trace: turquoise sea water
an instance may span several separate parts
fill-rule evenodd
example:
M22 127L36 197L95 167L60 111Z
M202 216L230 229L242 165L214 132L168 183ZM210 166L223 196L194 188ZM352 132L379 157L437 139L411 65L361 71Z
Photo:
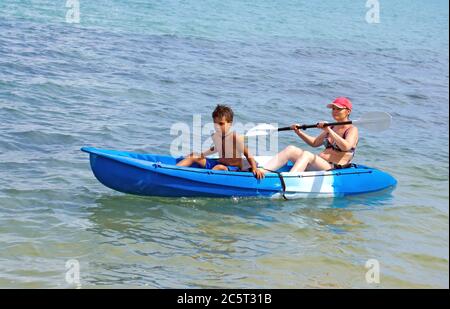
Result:
M381 1L380 24L367 24L365 1L174 1L80 1L80 24L67 23L65 1L24 1L0 0L0 287L74 287L65 281L67 259L79 260L82 287L265 287L349 287L368 288L449 287L449 218L448 203L449 167L448 102L449 96L448 1ZM368 111L388 111L395 119L390 129L380 134L363 130L355 162L384 169L400 181L395 191L349 198L284 201L233 199L174 199L133 197L111 191L97 182L90 171L87 155L78 150L83 145L151 153L169 153L171 127L174 122L191 123L193 112L208 118L216 103L225 102L234 108L238 122L277 122L284 125L330 119L325 104L340 95L350 96L355 106L354 119ZM369 285L365 279L367 259L378 259L381 269L381 283ZM286 133L280 141L280 148L289 144L307 147L292 134Z

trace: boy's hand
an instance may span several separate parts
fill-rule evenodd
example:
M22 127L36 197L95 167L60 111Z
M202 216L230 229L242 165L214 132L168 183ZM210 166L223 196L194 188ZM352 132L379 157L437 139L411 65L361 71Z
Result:
M265 174L261 169L257 168L252 168L252 172L254 176L258 179L263 179L265 176Z
M188 157L195 158L201 158L201 159L205 158L204 154L203 153L199 153L194 152L190 153Z

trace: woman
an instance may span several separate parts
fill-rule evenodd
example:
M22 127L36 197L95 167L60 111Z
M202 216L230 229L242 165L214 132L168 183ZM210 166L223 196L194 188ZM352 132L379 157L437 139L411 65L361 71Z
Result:
M305 132L298 128L298 124L292 125L291 127L299 137L309 145L315 147L325 146L325 150L318 155L312 153L291 145L272 158L264 167L265 170L276 171L290 161L294 163L293 167L291 168L290 172L302 172L306 170L312 171L327 170L344 167L349 164L353 158L358 141L358 128L352 125L333 126L324 126L325 122L322 122L317 126L324 131L317 137L308 136ZM352 104L350 100L344 97L339 97L326 106L332 109L332 116L336 122L344 122L349 121L349 117L352 111Z

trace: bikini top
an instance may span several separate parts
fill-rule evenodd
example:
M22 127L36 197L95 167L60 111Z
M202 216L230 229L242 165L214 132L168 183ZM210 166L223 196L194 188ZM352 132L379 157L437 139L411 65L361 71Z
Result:
M331 148L332 149L339 152L348 152L354 154L356 150L356 146L351 148L350 150L346 151L341 150L337 144L334 140L332 144L329 140L329 136L327 135L324 140L324 147L327 149ZM346 139L348 132L350 129L349 127L344 133L342 137L344 138L342 139ZM333 127L330 128L333 129Z

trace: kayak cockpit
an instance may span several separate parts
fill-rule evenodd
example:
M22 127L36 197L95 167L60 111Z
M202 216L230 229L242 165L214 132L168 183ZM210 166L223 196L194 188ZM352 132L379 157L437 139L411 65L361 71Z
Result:
M81 150L88 153L108 157L115 157L116 159L125 158L133 159L145 162L152 163L158 163L166 165L171 165L173 166L183 159L183 157L174 157L165 155L145 154L135 153L123 151L101 149L90 147L83 147ZM255 160L257 161L260 166L264 166L264 164L272 157L268 156L255 156ZM288 172L292 166L291 162L288 163L276 172ZM199 168L199 166L195 164L191 168ZM212 159L217 159L217 157L209 157Z

